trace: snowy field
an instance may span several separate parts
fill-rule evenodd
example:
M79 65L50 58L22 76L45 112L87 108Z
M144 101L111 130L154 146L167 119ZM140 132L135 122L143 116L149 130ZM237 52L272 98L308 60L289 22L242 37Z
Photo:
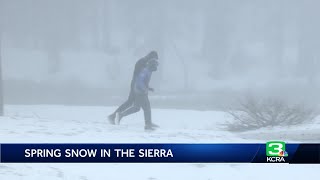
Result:
M143 112L124 118L120 126L109 125L106 119L107 115L113 111L115 107L90 107L50 106L40 105L38 106L5 106L6 117L0 118L1 123L0 130L0 143L232 143L259 142L264 143L268 140L276 139L291 142L320 142L320 121L318 117L313 123L297 127L266 129L242 133L232 133L224 130L222 124L231 119L226 113L214 111L171 110L157 109L153 110L153 121L161 126L159 130L152 132L144 132ZM0 180L19 180L23 179L34 180L42 179L91 180L135 179L139 180L178 179L190 180L199 179L209 180L232 179L269 179L275 175L280 179L303 179L307 177L311 179L317 179L320 174L320 165L258 164L142 164L68 164L57 164L49 163L47 164L0 164Z

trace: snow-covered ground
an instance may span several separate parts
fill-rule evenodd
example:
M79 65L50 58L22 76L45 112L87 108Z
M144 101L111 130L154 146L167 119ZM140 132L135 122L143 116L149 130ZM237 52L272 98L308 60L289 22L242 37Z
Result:
M109 125L106 120L107 115L113 111L115 107L89 107L51 106L39 105L37 106L5 106L6 117L0 118L0 143L134 143L221 143L264 142L268 140L277 139L289 142L320 142L320 122L318 117L313 123L297 127L269 129L240 133L233 133L225 131L221 124L231 119L226 113L214 111L169 110L159 109L153 109L153 121L161 126L159 130L152 132L143 131L144 122L142 112L124 118L120 126ZM275 177L282 179L293 179L318 178L320 174L320 165L259 164L142 164L68 164L57 164L49 163L47 164L0 164L0 180L28 179L32 180L41 179L62 179L71 180L78 179L82 180L101 179L152 179L156 180L161 179L188 179L192 180L197 179L213 180L218 179L269 179Z

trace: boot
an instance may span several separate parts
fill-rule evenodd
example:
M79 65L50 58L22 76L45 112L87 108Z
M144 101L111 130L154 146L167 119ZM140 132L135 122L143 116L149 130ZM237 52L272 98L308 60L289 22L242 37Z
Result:
M151 122L152 123L146 123L145 128L146 131L152 131L157 129L158 128L160 127L158 125Z
M157 129L155 128L150 125L144 127L145 131L153 131Z
M151 122L151 127L155 128L159 128L160 126L156 124L152 123Z
M115 114L112 114L108 116L108 120L110 124L115 125Z

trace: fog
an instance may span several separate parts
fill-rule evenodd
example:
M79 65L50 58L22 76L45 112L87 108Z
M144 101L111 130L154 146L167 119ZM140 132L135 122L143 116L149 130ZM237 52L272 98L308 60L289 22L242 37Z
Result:
M158 107L214 109L232 104L233 100L248 94L256 94L260 96L280 96L292 100L309 102L317 104L319 100L320 76L319 72L320 64L320 28L319 13L320 2L316 0L195 0L74 0L0 0L0 33L1 45L2 85L5 104L66 104L89 105L117 105L128 96L134 65L139 58L143 57L153 49L159 53L159 70L153 74L150 86L155 87L155 92L150 94L152 103Z

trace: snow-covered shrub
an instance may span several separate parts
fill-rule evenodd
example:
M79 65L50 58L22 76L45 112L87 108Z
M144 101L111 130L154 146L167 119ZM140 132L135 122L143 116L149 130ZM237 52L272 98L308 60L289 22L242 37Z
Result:
M313 120L318 114L316 110L304 104L297 104L291 103L280 98L265 98L267 99L252 97L254 96L247 96L244 100L239 102L239 109L235 110L227 111L233 118L235 120L226 124L228 130L233 131L243 131L257 129L264 127L285 126L301 124Z

